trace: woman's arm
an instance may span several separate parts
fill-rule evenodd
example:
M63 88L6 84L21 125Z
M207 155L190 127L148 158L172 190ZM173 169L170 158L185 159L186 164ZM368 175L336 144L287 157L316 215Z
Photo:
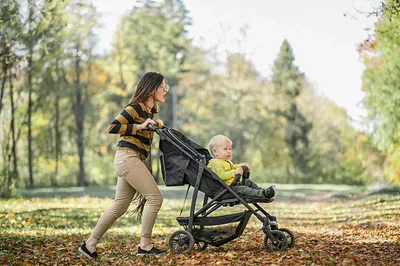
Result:
M147 128L148 123L154 122L153 120L144 118L139 116L137 112L131 105L127 105L121 113L116 117L114 119L108 127L109 134L119 134L129 136L136 135L138 131Z

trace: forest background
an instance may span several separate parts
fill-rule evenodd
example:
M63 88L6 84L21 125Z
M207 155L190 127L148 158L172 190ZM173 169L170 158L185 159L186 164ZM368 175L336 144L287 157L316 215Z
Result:
M107 135L107 126L128 102L140 77L147 71L157 71L163 74L171 88L166 104L161 105L160 117L168 126L179 130L196 143L206 146L210 137L216 134L225 134L232 139L234 147L233 160L237 162L247 161L252 167L252 179L261 183L333 184L362 185L400 183L400 131L399 114L400 98L399 16L400 4L396 1L386 1L370 14L378 17L373 35L358 46L359 54L365 65L361 89L365 92L363 103L368 113L363 131L355 127L345 109L317 94L306 76L295 63L295 53L288 40L283 40L273 64L273 75L269 77L256 70L252 61L244 54L227 52L222 65L214 62L207 50L194 45L187 32L192 20L182 0L136 1L131 10L122 17L113 39L112 48L101 55L95 50L100 37L96 35L100 16L92 2L84 1L2 0L0 12L0 147L0 196L6 197L13 196L19 188L84 186L93 185L114 185L116 179L112 164L118 136ZM154 174L158 184L163 184L159 168L157 135L152 153Z

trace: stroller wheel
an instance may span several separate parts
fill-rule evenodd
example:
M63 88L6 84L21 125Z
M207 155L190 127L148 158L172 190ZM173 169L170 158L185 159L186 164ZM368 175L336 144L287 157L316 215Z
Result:
M197 242L195 243L197 247L198 252L199 251L202 251L206 249L208 247L208 243L202 242Z
M295 238L294 233L290 230L286 228L279 228L279 231L283 232L285 235L287 239L288 243L288 247L291 248L294 246L295 242Z
M189 253L193 247L194 245L194 239L192 235L188 232L183 230L179 230L181 231L177 231L172 234L171 235L169 239L169 247L170 251L178 254L179 253Z
M273 242L265 233L264 240L264 246L267 251L271 252L278 251L282 251L286 250L288 246L288 242L286 237L284 233L278 230L272 230L271 232L274 237L277 241L277 242L275 245Z

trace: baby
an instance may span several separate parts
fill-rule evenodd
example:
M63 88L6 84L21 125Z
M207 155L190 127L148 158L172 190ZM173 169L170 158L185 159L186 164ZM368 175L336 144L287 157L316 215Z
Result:
M271 198L275 196L276 187L273 185L266 189L263 189L249 179L242 179L241 183L235 183L235 175L249 175L250 167L247 163L234 164L229 160L232 154L232 141L224 135L217 135L212 137L209 143L209 149L213 157L209 162L207 166L223 180L227 185L231 185L233 182L232 189L241 196L245 198Z

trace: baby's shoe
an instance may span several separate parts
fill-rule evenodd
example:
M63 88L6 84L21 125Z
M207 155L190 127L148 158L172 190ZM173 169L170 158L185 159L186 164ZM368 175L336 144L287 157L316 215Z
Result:
M276 190L276 186L274 185L270 186L269 188L265 189L263 193L266 198L273 198L275 195Z

